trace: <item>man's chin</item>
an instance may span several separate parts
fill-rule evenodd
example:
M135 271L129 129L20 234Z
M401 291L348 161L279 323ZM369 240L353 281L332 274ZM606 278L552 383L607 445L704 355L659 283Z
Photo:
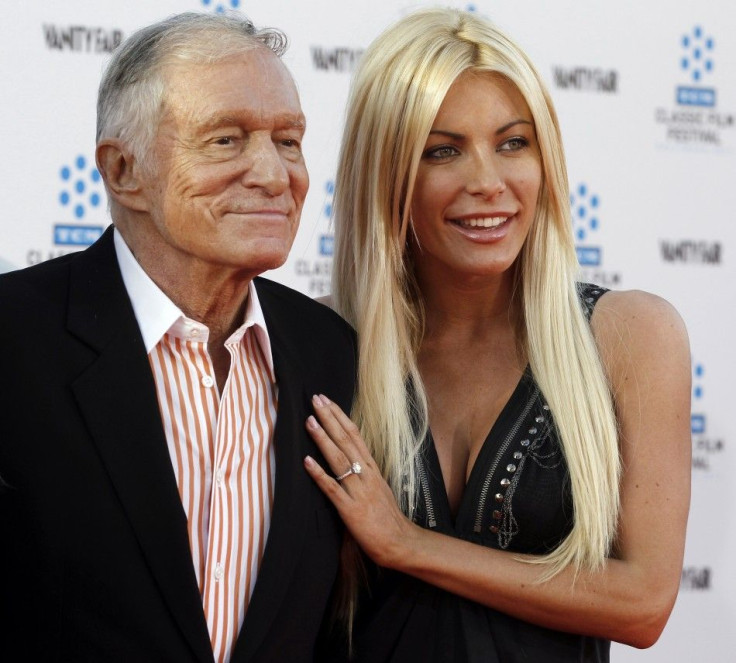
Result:
M255 272L260 273L280 268L286 263L289 253L288 249L274 249L261 251L250 259L243 260L242 266L246 268L251 269ZM289 244L289 249L292 247Z

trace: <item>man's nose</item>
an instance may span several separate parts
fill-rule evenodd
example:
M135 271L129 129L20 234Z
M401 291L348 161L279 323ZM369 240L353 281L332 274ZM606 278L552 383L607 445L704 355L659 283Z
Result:
M246 169L243 175L243 183L247 186L261 188L270 195L275 196L280 195L288 188L290 179L286 164L278 148L270 136L252 137L247 151L248 155Z

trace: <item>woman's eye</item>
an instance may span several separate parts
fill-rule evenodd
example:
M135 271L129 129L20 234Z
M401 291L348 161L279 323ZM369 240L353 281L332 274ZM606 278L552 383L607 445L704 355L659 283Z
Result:
M233 137L229 136L225 136L217 139L215 142L218 145L228 146L233 144L235 139Z
M521 137L513 137L503 142L499 149L501 151L516 151L528 146L529 142L525 138Z
M435 147L426 150L424 154L425 158L434 159L443 159L455 156L458 152L456 148L452 146L443 145Z

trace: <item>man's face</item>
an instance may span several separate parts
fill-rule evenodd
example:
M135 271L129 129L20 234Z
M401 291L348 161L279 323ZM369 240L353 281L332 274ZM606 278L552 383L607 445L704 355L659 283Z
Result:
M242 270L254 274L283 265L294 239L309 181L301 149L305 123L294 81L280 60L265 48L255 46L253 50L213 64L173 64L165 72L166 89L164 109L153 148L153 166L144 183L155 233L161 240L161 258L182 268L197 266Z

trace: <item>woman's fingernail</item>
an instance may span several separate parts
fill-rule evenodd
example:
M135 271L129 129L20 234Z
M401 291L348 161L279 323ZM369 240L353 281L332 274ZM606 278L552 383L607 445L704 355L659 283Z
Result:
M307 424L310 429L314 429L315 430L319 428L318 422L317 421L313 415L310 415L307 420Z
M310 468L314 467L315 463L314 459L310 457L312 456L307 455L304 460L305 467L306 466Z
M319 407L324 407L325 403L322 398L318 395L314 394L312 398L313 402Z
M321 394L319 396L324 403L325 404L331 404L331 402L325 395Z

